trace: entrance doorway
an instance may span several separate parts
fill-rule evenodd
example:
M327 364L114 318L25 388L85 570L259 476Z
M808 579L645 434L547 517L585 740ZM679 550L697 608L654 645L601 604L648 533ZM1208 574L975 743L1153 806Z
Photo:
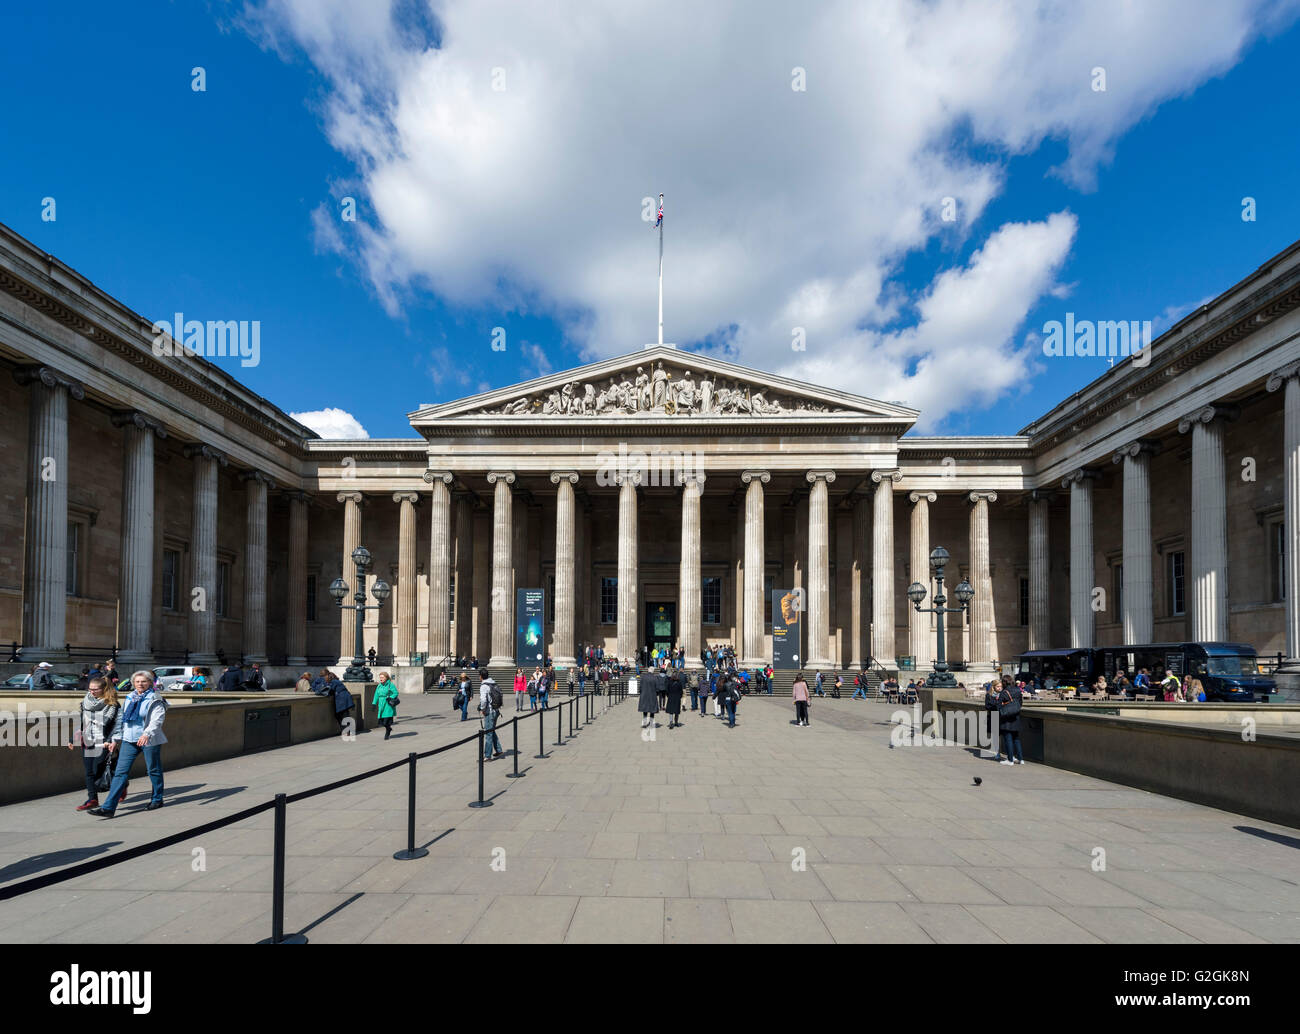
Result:
M650 648L672 649L676 641L676 600L666 602L647 602L646 607L644 637L643 642L649 644Z

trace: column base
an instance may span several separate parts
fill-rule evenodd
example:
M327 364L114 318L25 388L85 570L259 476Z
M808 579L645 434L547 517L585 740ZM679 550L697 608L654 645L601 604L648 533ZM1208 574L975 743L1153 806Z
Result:
M489 669L507 668L513 668L518 667L513 656L509 656L493 655L486 664Z
M269 663L269 657L265 654L258 654L254 655L245 655L244 662L247 666L255 663L261 665L265 665Z
M307 660L305 656L300 657L288 657L285 662L286 666L306 668L307 664Z
M215 653L189 653L188 664L191 666L218 666L220 663ZM228 661L228 663L233 663L233 661Z
M555 669L564 669L575 668L579 666L575 657L569 656L557 656L552 659L552 664Z
M44 661L52 663L70 663L70 656L65 648L57 648L22 647L20 663L31 665Z

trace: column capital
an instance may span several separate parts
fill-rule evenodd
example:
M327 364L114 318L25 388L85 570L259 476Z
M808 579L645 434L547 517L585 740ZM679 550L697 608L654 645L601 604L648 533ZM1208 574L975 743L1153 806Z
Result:
M1076 483L1081 484L1099 479L1100 475L1098 471L1088 468L1081 467L1070 472L1062 478L1061 485L1062 489L1068 489Z
M451 471L428 469L423 472L422 478L425 483L432 484L437 481L441 481L445 484L450 485L454 480L454 475Z
M214 459L220 466L224 467L228 465L228 458L221 452L204 443L194 443L184 446L183 453L186 458Z
M893 469L879 469L871 471L871 480L878 485L887 480L896 483L901 481L903 476L900 469L895 468Z
M279 494L289 502L300 502L306 504L310 504L312 498L310 494L300 489L288 489Z
M740 476L743 484L749 484L756 479L763 484L769 483L771 478L770 472L766 470L750 469L742 471Z
M79 401L84 398L84 389L81 383L48 366L34 364L20 367L13 370L13 375L18 384L26 386L39 380L46 388L65 387L72 398Z
M811 483L815 483L819 480L824 480L828 485L836 480L836 473L832 470L811 470L805 473L807 481Z
M1054 498L1056 494L1055 490L1048 488L1036 488L1028 491L1025 495L1025 501L1031 503L1049 503Z
M344 503L350 502L359 506L364 504L365 499L362 493L358 491L345 491L337 493L337 502Z
M979 501L984 500L991 503L996 502L998 497L996 491L970 491L968 494L968 501L972 504L978 503Z
M1208 425L1217 420L1234 420L1240 415L1240 407L1234 404L1218 402L1200 408L1179 421L1178 430L1179 434L1185 434L1198 424Z
M1144 456L1149 457L1158 453L1162 449L1160 444L1157 440L1143 439L1138 439L1119 447L1112 456L1112 463L1119 464L1127 458L1140 458Z
M1289 378L1300 378L1300 359L1285 365L1271 374L1266 381L1266 390L1271 393L1280 389Z
M508 485L514 484L516 480L516 474L512 471L490 471L486 474L486 478L489 484L495 485L499 480Z
M248 469L239 473L238 477L240 481L251 482L260 482L269 487L274 487L274 480L260 470Z
M400 491L393 493L392 497L394 502L400 503L404 502L408 502L414 505L418 505L421 497L419 493L412 491Z
M928 503L935 503L937 500L937 493L932 491L914 491L909 493L908 498L911 503L915 504L924 500Z
M567 480L571 485L576 485L579 480L579 475L577 471L570 470L551 471L550 478L552 483L557 485L563 480Z
M164 439L168 437L167 432L160 422L137 410L114 412L111 417L112 424L116 427L133 426L140 429L152 431L157 438Z
M706 479L706 474L701 470L696 471L686 472L681 473L680 482L683 488L694 487L702 489Z
M610 474L613 483L621 487L625 484L630 484L634 486L640 486L643 480L641 471L616 471Z

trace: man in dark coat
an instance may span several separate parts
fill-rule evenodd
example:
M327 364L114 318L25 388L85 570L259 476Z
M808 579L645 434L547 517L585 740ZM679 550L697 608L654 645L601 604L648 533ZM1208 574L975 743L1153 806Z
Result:
M240 669L227 666L218 680L218 684L217 688L219 692L228 693L238 693L241 689L241 673Z
M654 717L659 709L658 698L658 681L661 676L653 670L647 669L642 671L639 677L638 709L643 714L642 729L653 723Z
M681 725L680 716L684 688L683 681L683 673L681 669L673 668L666 678L666 700L665 709L670 715L669 729Z

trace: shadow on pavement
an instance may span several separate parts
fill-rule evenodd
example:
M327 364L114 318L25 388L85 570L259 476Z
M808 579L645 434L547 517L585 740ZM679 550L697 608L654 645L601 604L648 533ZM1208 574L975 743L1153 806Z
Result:
M1300 838L1280 834L1250 826L1235 826L1236 830L1289 847L1300 849Z
M123 841L115 841L92 847L75 848L35 855L4 867L0 869L0 883L6 882L35 874L47 869L59 868L74 864L102 854L117 846L121 845Z

